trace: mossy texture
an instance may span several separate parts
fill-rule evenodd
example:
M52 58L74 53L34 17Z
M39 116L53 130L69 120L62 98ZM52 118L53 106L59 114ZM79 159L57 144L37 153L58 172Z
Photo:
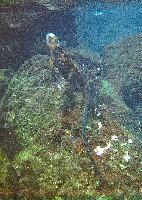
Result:
M21 145L20 151L16 152L14 158L10 161L2 156L2 171L3 177L2 179L3 189L1 193L9 197L16 196L16 198L23 197L29 199L82 199L96 198L101 199L112 199L113 196L129 199L131 195L135 195L140 193L141 171L141 162L140 149L136 149L135 136L118 123L112 116L111 112L105 108L103 104L100 106L101 120L91 117L88 124L86 133L90 142L91 148L89 157L83 142L81 132L82 132L81 121L85 103L81 91L75 93L75 107L67 114L64 117L62 111L65 96L65 92L68 88L68 83L62 76L54 66L50 64L48 56L36 55L22 65L20 69L12 79L10 83L7 91L1 102L1 109L5 118L5 127L12 127L13 132L10 133L16 135ZM101 94L109 97L118 103L122 110L124 105L120 100L118 94L113 87L107 80L103 80L101 87ZM100 174L96 174L95 166L97 166ZM11 180L15 180L13 188Z
M6 187L7 183L6 180L8 173L8 168L9 162L6 156L2 150L0 148L0 186L1 188Z

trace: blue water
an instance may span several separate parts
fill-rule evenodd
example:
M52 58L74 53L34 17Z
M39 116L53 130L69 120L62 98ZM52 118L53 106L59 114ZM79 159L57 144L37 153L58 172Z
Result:
M75 10L76 24L77 33L76 36L78 43L88 49L90 49L95 52L101 53L106 46L107 45L115 41L117 41L125 38L129 36L138 34L142 32L142 3L141 1L136 4L131 2L131 4L125 3L119 3L114 4L110 3L102 3L98 2L93 4L90 4L86 6L80 7Z

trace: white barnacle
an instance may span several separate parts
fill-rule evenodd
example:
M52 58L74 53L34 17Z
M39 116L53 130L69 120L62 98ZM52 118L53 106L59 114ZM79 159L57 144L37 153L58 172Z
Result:
M102 114L99 112L96 114L97 116L98 117Z
M94 150L98 156L100 156L104 154L107 150L111 148L111 144L109 143L106 144L108 145L104 147L98 146L94 149Z
M128 150L125 155L124 154L123 158L127 163L131 158L128 154Z
M133 143L132 139L128 139L128 143L131 144Z
M98 122L98 129L100 130L103 126L101 122Z
M112 141L118 141L118 136L114 135L112 135L111 138Z
M57 86L60 91L62 89L62 85L60 84L57 85Z
M95 150L94 148L94 150L98 156L100 156L105 153L105 151L106 149L102 147L98 146L97 146Z

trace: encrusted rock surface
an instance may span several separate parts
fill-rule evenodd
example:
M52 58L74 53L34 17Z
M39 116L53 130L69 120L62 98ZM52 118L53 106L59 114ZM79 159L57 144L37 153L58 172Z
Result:
M85 105L85 100L81 92L75 92L75 107L71 108L70 113L63 117L62 110L67 82L62 75L57 72L49 62L49 56L45 55L37 55L24 62L19 70L11 80L5 96L1 102L1 109L5 121L3 131L0 128L0 138L3 143L0 143L0 160L2 163L0 173L3 173L1 183L0 193L2 197L13 195L14 197L22 195L30 198L41 197L51 197L58 196L76 197L78 195L86 196L88 193L92 196L99 195L117 195L116 187L119 191L119 194L129 196L129 194L134 195L139 194L140 186L140 173L141 169L140 162L140 150L135 148L136 143L132 134L126 130L111 116L111 112L102 106L100 110L102 117L100 121L92 116L86 128L86 133L90 141L91 148L90 152L91 160L88 155L82 139L82 116ZM91 74L91 69L94 71L96 63L93 63L94 58L90 59L79 54L71 53L72 61L78 67L84 64L86 65L85 73L87 77L87 72ZM119 97L111 92L111 88L106 89L103 85L106 94L113 99ZM96 166L98 166L100 174L96 174ZM118 99L121 109L123 108L122 102ZM12 161L7 159L3 151L5 151L7 155ZM64 126L68 123L72 124L70 127ZM12 158L9 155L10 153L15 153ZM86 193L86 180L88 184ZM90 68L93 64L94 69ZM107 81L103 80L105 85ZM94 166L92 159L96 165ZM104 182L100 177L104 178Z
M142 102L141 94L142 94L141 86L142 84L142 38L141 34L136 36L130 37L126 39L119 42L115 42L115 43L107 47L105 51L104 63L104 67L106 72L105 78L113 85L114 89L114 90L118 95L121 100L125 102L125 104L129 107L130 111L128 115L123 111L125 110L117 109L122 111L123 112L118 114L121 116L118 117L122 123L127 124L135 131L137 130L139 133L139 137L141 137L141 130L142 128L141 123L142 119L141 118L140 109ZM115 106L110 108L113 111L114 115L117 115L117 110Z
M107 72L107 77L113 84L116 88L119 93L121 92L122 86L124 86L126 82L137 77L137 76L142 77L142 35L137 35L139 36L133 36L119 42L115 42L115 43L107 47L105 51L104 64L105 62L105 68Z

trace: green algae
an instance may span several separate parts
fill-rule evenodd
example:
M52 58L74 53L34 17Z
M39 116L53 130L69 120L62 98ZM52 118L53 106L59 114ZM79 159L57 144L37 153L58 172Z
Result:
M66 196L66 199L79 199L77 196L81 196L80 199L84 199L97 197L99 199L112 199L107 195L108 189L106 191L106 196L98 195L98 189L100 181L98 177L94 173L91 161L85 154L81 155L84 150L82 146L75 147L71 137L72 131L64 128L64 124L61 112L65 88L65 81L57 74L55 74L58 81L54 81L53 71L48 64L48 56L44 56L38 55L25 63L11 81L5 98L2 103L7 104L6 117L7 122L11 127L15 127L14 131L18 137L22 147L21 151L17 152L11 164L14 168L18 176L17 186L18 184L18 195L25 196L25 199L39 198L39 199L45 196L45 199L54 199ZM106 161L104 156L104 162L110 164L111 170L115 173L116 179L123 174L121 170L123 154L125 150L132 150L127 148L127 146L121 149L121 144L124 138L122 136L122 141L119 146L117 142L114 146L117 153L110 156L111 159ZM102 80L101 91L102 96L109 96L114 101L121 104L121 108L124 108L120 98L112 85L107 80ZM105 143L109 143L110 137L106 137L104 134L108 131L108 135L114 134L127 135L120 127L116 128L116 124L110 119L110 124L105 117L104 119L107 126L102 136ZM82 110L76 110L75 113L79 119L82 112ZM116 180L110 180L110 183L114 182L114 185L121 190ZM100 166L102 174L107 177L102 166ZM82 96L78 101L77 104L83 104ZM128 166L126 162L126 170L123 169L125 176L126 176ZM9 177L13 177L13 169ZM66 145L62 144L65 137ZM124 182L125 188L130 190L132 186L128 189ZM134 194L138 188L134 188ZM77 127L81 127L78 122ZM73 117L72 122L76 120ZM129 182L130 177L126 180ZM137 152L132 151L132 154ZM114 191L114 196L117 192ZM6 98L8 101L4 102Z
M101 83L100 92L102 96L107 96L114 101L119 105L120 105L123 110L128 111L130 110L126 105L125 103L116 91L116 90L110 82L106 80L102 80Z
M6 187L7 185L7 180L8 172L9 160L8 159L2 150L0 148L0 188Z

